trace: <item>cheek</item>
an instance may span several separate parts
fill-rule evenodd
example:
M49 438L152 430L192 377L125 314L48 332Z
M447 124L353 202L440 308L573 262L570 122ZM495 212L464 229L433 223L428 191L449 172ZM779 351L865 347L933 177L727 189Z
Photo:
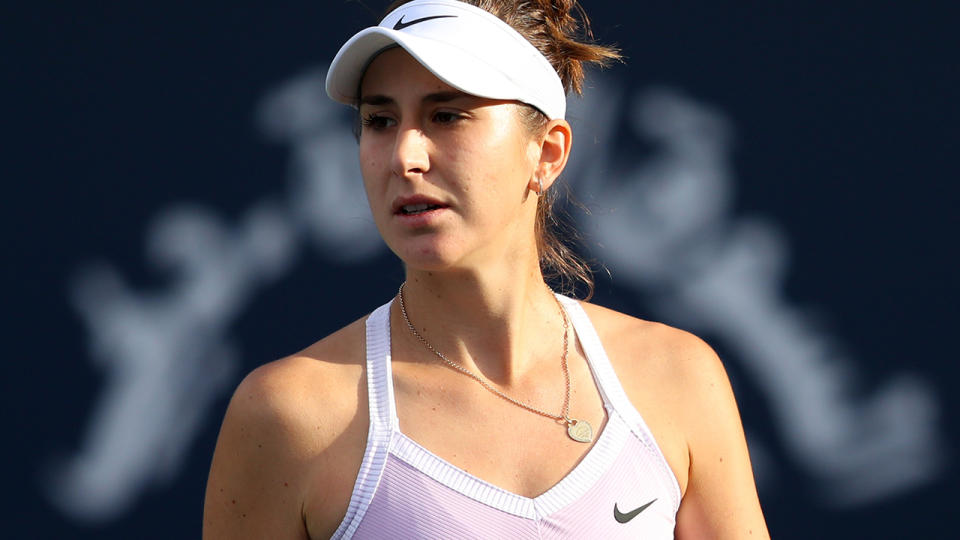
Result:
M361 172L364 194L370 210L374 217L377 218L382 214L382 210L386 202L387 198L386 187L387 183L379 179L384 176L368 169L375 164L361 162Z
M384 169L387 165L382 153L369 144L361 144L358 155L359 164L364 184L369 192L371 187L375 184L377 179L383 176Z
M359 161L362 174L365 182L372 181L377 172L381 167L380 161L375 158L369 158L361 156Z

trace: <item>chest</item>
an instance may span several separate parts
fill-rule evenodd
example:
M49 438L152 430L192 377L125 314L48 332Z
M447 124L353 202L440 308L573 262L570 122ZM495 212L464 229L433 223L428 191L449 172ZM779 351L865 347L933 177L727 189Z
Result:
M432 454L467 473L508 491L528 497L535 497L556 484L578 464L591 448L606 421L603 402L588 370L571 367L571 385L568 415L592 427L592 440L586 443L573 440L568 434L567 423L547 416L561 416L565 396L562 381L544 385L537 391L523 393L515 399L545 414L540 414L495 394L468 377L452 371L416 377L403 374L396 376L396 405L400 431Z

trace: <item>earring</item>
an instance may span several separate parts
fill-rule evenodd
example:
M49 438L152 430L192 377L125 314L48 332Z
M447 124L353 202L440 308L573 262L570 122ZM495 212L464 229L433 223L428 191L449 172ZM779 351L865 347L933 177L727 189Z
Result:
M538 176L537 175L538 190L537 192L538 196L543 195L544 190L542 182L542 179Z

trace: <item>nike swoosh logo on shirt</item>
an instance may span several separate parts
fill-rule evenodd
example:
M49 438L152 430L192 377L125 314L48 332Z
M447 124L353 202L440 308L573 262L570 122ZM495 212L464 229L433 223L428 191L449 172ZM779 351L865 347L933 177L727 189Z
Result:
M656 501L657 499L651 501L629 512L625 513L620 512L616 503L614 509L614 517L616 521L622 524L626 523L633 519Z
M437 16L430 16L412 20L408 22L403 21L403 16L399 19L392 29L396 30L401 30L410 26L423 22L434 19L445 18L454 18L458 16L450 15L439 15Z

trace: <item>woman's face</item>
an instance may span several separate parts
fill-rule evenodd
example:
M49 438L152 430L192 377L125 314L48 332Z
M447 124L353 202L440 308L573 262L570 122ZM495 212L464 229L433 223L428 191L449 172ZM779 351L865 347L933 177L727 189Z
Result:
M527 190L540 157L540 145L522 125L515 102L485 99L465 94L439 80L401 48L393 48L379 55L370 65L362 81L360 101L361 133L359 141L360 163L366 191L376 225L389 247L409 266L425 270L475 269L491 262L515 261L535 250L534 223L537 199Z

